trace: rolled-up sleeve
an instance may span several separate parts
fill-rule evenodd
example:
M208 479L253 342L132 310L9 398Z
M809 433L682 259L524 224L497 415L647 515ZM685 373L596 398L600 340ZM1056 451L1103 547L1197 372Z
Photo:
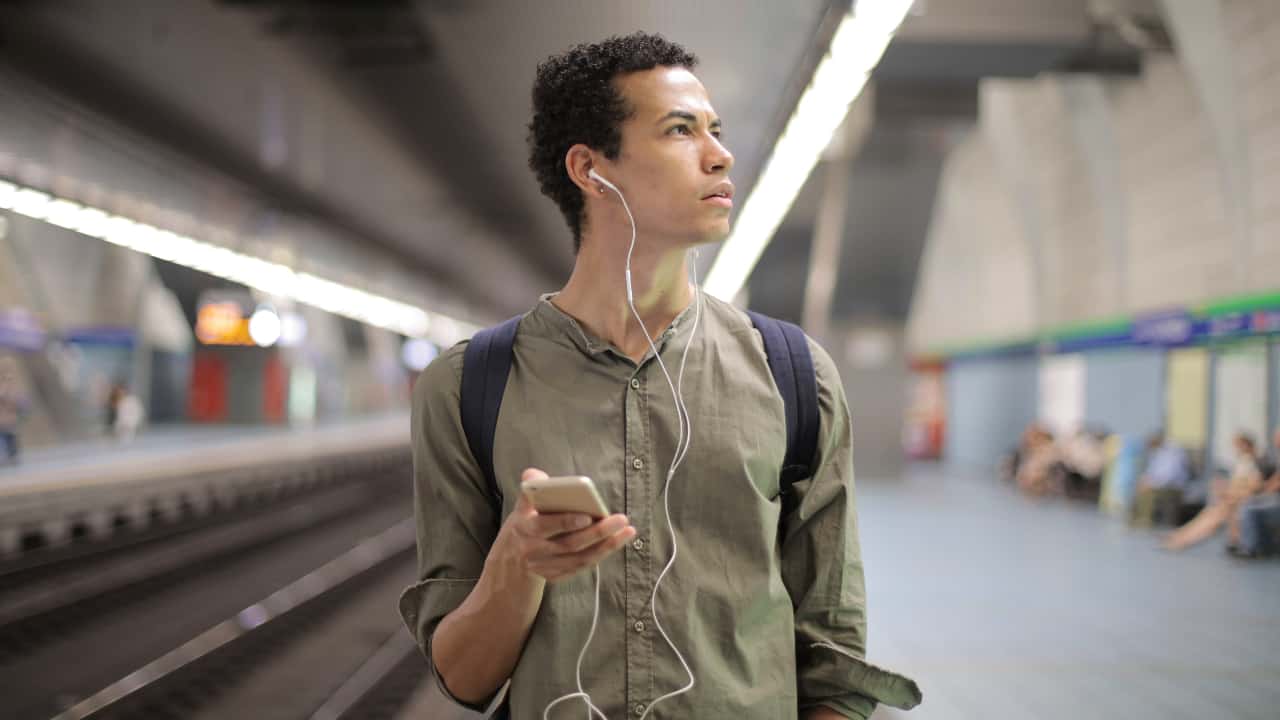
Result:
M866 662L866 596L857 527L851 430L848 406L837 370L829 355L817 343L809 342L817 375L820 422L818 449L812 477L795 484L796 500L783 520L782 561L783 579L794 604L797 654L797 682L801 710L823 705L852 718L868 719L879 702L906 710L920 703L922 694L914 681Z
M482 474L467 445L460 418L460 386L464 342L443 353L424 370L415 383L411 411L411 441L413 456L414 512L416 522L418 564L417 581L402 592L399 602L400 614L430 663L430 638L441 620L464 601L481 575L485 559L498 530ZM440 690L453 701L432 665L431 672Z

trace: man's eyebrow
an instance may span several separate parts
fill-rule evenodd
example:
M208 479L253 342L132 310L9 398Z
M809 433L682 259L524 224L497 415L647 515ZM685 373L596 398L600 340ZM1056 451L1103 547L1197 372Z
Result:
M659 124L672 119L681 119L690 122L697 122L697 116L690 112L682 110L673 110L668 113L658 121ZM720 118L716 118L709 123L709 126L713 127L722 125Z

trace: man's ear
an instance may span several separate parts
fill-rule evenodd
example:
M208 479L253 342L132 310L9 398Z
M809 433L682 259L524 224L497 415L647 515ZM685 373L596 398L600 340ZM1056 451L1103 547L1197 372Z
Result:
M594 154L589 147L584 144L580 143L574 145L566 152L565 161L566 172L572 181L586 194L597 194L603 192L603 187L589 176L589 172L594 166Z

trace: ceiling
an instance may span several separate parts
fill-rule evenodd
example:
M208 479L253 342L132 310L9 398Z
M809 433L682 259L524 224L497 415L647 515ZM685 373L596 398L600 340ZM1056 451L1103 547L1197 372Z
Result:
M519 311L566 279L572 264L570 236L555 206L540 195L526 163L525 135L531 84L537 62L574 44L641 29L660 32L700 55L699 74L725 124L727 143L738 159L733 177L745 197L848 0L789 0L785 2L665 2L397 0L173 0L120 4L107 0L8 2L0 12L0 57L62 95L268 198L281 209L334 227L360 251L390 258L482 323ZM992 75L1026 76L1057 68L1135 72L1136 53L1098 28L1099 6L1132 18L1147 6L1096 0L920 0L875 74L875 123L850 165L847 223L833 314L905 317L943 159L953 137L975 117L977 80ZM797 317L822 174L815 172L751 281L752 304L785 317ZM275 135L287 150L282 161L266 142Z

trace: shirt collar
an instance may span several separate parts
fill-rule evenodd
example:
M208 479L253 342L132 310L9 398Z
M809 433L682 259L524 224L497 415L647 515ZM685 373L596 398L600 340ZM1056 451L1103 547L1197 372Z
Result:
M541 296L531 314L554 336L566 338L583 353L589 356L598 357L608 354L630 361L625 354L611 343L593 334L551 301L559 293L546 293ZM666 331L654 339L659 352L666 353L668 344L675 343L674 347L682 349L693 323L695 302L691 302L685 309L678 314Z

